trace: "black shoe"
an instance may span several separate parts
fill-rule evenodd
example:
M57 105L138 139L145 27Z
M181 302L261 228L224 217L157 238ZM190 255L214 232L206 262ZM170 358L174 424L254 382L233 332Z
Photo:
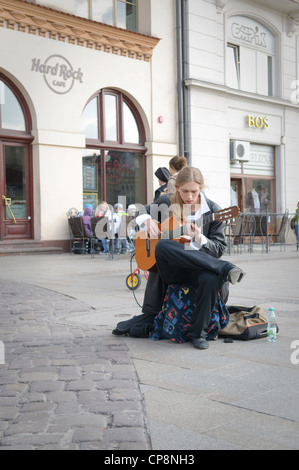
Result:
M209 348L209 342L204 338L200 337L198 338L192 338L192 343L195 348L200 349L205 349Z
M112 332L113 335L120 336L125 335L125 336L129 334L130 328L129 328L125 330L120 330L117 328L115 328Z
M228 280L231 284L235 284L243 279L246 274L241 268L237 267L233 267L228 273Z

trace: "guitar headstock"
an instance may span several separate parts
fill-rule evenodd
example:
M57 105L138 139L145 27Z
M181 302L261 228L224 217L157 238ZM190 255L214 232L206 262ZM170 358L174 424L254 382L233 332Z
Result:
M239 216L240 215L240 211L239 207L235 206L231 206L233 207L226 208L221 210L214 213L214 220L219 221L228 220Z

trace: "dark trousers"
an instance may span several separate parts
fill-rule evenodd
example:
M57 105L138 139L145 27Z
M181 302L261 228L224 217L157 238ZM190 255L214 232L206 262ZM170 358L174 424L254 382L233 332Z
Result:
M197 289L196 307L193 316L189 333L190 338L200 337L203 331L209 324L211 313L215 305L218 294L226 280L228 272L234 266L229 262L220 260L210 255L198 250L185 249L184 245L171 240L160 240L156 247L156 260L158 271L150 273L145 293L142 311L149 318L153 319L161 309L166 289L168 284L189 284L193 286Z

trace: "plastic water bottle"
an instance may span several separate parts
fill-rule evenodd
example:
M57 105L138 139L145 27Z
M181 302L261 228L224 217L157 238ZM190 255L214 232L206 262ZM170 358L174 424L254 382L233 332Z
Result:
M276 318L273 307L271 307L270 306L267 321L268 319L267 334L267 340L270 342L274 342L276 341L277 333L277 329Z

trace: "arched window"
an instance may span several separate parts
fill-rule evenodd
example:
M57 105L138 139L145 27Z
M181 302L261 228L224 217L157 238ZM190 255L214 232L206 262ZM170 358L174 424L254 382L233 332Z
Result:
M231 16L227 22L227 38L226 61L226 83L229 87L268 96L275 96L274 83L275 57L276 49L276 44L275 37L270 30L252 18L241 16Z
M31 120L29 110L19 90L4 76L0 74L0 240L17 239L26 239L33 238L33 211L32 188L32 175L31 142L33 138L30 133L31 131Z
M7 129L20 131L24 131L26 130L24 113L18 100L15 95L9 87L2 81L0 81L0 101L1 105L0 124L2 129Z
M144 146L145 139L144 130L138 111L125 95L114 90L104 89L91 98L83 112L81 122L81 131L86 137L86 148L83 152L83 198L84 206L89 202L95 209L101 201L105 200L112 205L118 202L119 197L126 199L126 205L134 203L145 204L145 159L144 155L146 150Z

